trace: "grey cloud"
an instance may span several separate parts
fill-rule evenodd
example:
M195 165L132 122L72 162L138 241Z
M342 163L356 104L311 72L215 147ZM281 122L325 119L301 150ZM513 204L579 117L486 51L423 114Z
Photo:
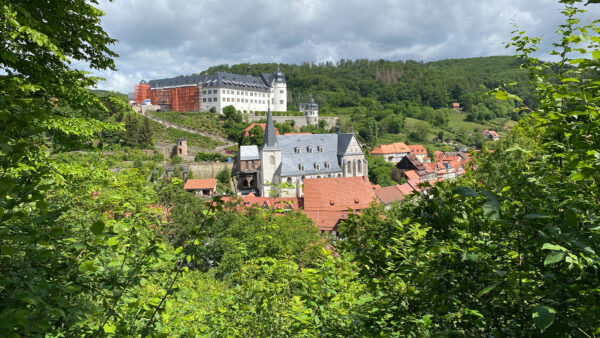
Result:
M429 61L438 59L495 55L512 53L503 46L510 39L513 21L530 35L551 37L557 25L562 21L557 0L507 0L494 2L475 0L454 1L446 0L376 0L372 1L350 0L295 0L287 1L265 0L242 1L222 0L188 1L180 0L122 0L115 2L101 2L101 8L107 13L102 23L105 30L120 42L113 48L120 56L116 61L119 71L115 73L100 73L108 79L99 87L129 92L139 80L199 72L213 65L249 62L278 62L291 63L333 61L358 58L403 60L408 59ZM588 18L598 17L600 7L588 6ZM551 40L544 43L547 47Z

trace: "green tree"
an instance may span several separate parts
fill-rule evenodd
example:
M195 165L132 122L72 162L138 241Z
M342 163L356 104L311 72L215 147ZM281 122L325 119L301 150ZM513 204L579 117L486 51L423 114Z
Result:
M142 123L139 127L138 137L138 141L139 145L144 147L151 146L153 143L153 135L152 130L149 124L149 119L145 118L144 118Z

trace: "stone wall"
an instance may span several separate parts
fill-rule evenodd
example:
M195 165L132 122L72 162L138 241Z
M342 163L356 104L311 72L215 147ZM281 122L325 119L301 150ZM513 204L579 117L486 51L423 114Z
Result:
M273 116L273 121L277 123L283 123L287 121L291 120L295 121L295 128L299 130L302 127L307 125L307 121L306 117L302 116ZM324 120L327 124L327 128L334 127L337 123L339 119L338 117L321 117L320 115L319 120ZM253 122L257 122L261 120L266 120L266 116L262 116L248 115L244 114L243 117L244 121Z
M222 170L225 169L232 171L233 167L233 162L194 162L189 164L190 171L193 173L193 178L216 178L217 173Z

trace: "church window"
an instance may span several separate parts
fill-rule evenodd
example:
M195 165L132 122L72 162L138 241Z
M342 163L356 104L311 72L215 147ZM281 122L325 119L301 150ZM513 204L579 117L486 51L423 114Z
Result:
M363 162L359 161L357 163L357 169L358 173L361 173L362 169L362 163Z
M274 164L273 165L275 164L275 159L274 155L271 155L270 158L270 164Z
M347 163L347 171L349 175L351 172L352 163L349 161Z

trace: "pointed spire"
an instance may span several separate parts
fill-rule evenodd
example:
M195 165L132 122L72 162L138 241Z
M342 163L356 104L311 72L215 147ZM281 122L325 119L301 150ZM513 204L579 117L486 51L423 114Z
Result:
M263 141L263 148L264 146L268 146L270 147L275 145L276 141L276 134L275 132L273 118L272 113L270 107L270 101L269 103L267 117L267 119Z

